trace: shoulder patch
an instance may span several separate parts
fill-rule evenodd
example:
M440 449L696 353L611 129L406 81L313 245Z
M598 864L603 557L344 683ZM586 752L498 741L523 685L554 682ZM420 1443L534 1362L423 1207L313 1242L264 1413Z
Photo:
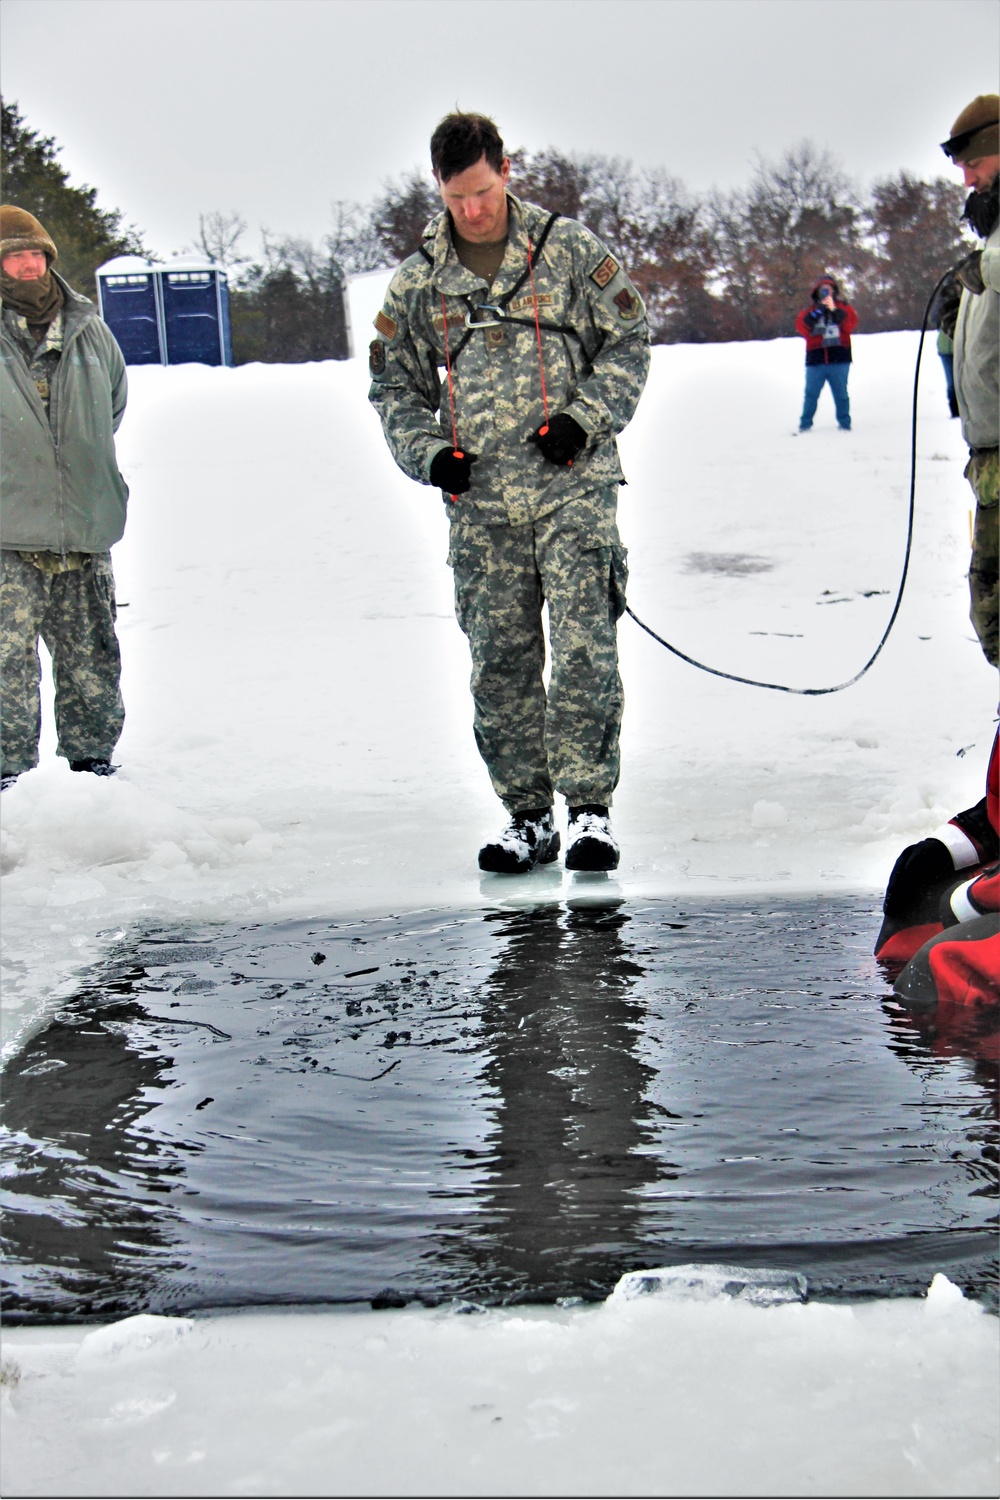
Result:
M386 365L385 345L377 339L371 342L369 348L369 368L371 376L378 376L384 372Z
M627 322L638 318L640 310L640 304L637 298L626 288L622 288L613 298L614 304L618 307L621 318Z
M384 309L380 309L374 320L374 325L377 331L382 334L387 338L391 340L395 337L397 326L396 321L387 314Z
M619 270L619 265L612 256L608 255L590 275L590 279L594 281L599 288L603 290Z

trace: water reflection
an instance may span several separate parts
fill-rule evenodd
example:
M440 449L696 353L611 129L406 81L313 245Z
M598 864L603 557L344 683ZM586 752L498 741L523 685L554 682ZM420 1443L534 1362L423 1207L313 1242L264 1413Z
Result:
M136 1125L155 1105L173 1061L147 1038L145 1047L137 1048L129 1034L141 1008L131 1002L107 1006L98 1021L86 995L30 1043L5 1071L3 1085L5 1306L9 1314L35 1304L34 1283L43 1278L48 1313L111 1314L138 1304L157 1273L168 1266L173 1215L160 1198L184 1175L179 1151L147 1137Z
M991 1006L974 1006L940 1002L930 1011L911 1012L894 999L887 999L883 1005L890 1033L890 1047L912 1066L920 1066L920 1061L941 1058L966 1058L972 1065L971 1073L983 1091L992 1119L1000 1118L1000 1008Z
M961 1163L970 1182L972 1197L995 1199L998 1187L998 1143L995 1125L1000 1115L1000 1017L997 1007L940 1003L931 1011L909 1012L893 997L882 1002L890 1037L889 1045L923 1081L927 1108L946 1109L965 1121L950 1151L952 1163ZM982 1093L978 1100L971 1099L952 1069L942 1069L940 1059L964 1059L972 1065L968 1072Z
M641 1189L665 1171L650 1150L649 1106L643 1098L653 1072L635 1053L644 1011L631 990L646 970L634 961L626 936L630 920L618 900L605 905L549 906L486 917L503 943L492 972L480 987L482 1040L489 1059L481 1075L493 1098L494 1126L488 1138L489 1166L478 1193L481 1215L472 1234L454 1249L481 1285L503 1288L508 1300L524 1294L540 1300L572 1292L605 1294L616 1264L627 1270L634 1262Z

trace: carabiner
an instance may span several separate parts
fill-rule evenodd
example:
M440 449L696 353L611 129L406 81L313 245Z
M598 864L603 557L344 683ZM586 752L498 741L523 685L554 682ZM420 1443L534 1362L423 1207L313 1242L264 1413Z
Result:
M475 329L502 326L503 318L503 310L498 306L486 303L481 303L467 313L465 324L468 329ZM474 315L483 312L496 314L497 316L491 319L479 319Z

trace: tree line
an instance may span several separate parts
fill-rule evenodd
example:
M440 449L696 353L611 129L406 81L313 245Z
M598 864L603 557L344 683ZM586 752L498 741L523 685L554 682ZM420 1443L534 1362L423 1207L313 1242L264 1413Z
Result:
M766 339L788 335L815 279L833 272L858 311L863 332L919 328L927 298L939 276L968 252L960 217L966 189L947 178L924 181L902 170L863 187L846 175L830 153L805 140L775 160L758 158L745 188L698 195L664 169L637 169L629 160L598 154L568 154L553 148L512 153L512 192L585 223L628 268L649 309L653 340L662 343ZM411 253L441 203L432 178L415 169L385 184L369 204L334 202L330 232L317 242L262 231L258 254L243 251L247 225L238 212L203 213L194 247L228 270L235 362L340 359L349 353L343 291L350 275L394 266ZM3 105L4 199L35 212L57 240L68 279L93 296L95 267L118 253L144 253L139 232L124 223L120 211L97 209L95 188L70 188L53 139L30 132L14 106Z

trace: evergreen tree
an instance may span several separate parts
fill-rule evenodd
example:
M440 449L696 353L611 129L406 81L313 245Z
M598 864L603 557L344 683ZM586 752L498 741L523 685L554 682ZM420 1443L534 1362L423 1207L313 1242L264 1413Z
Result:
M95 269L113 257L126 254L146 255L138 230L124 223L121 211L97 208L97 188L69 186L68 173L56 159L60 150L52 137L42 137L26 125L16 105L2 102L2 200L34 214L49 234L59 250L57 269L76 290L96 299Z

